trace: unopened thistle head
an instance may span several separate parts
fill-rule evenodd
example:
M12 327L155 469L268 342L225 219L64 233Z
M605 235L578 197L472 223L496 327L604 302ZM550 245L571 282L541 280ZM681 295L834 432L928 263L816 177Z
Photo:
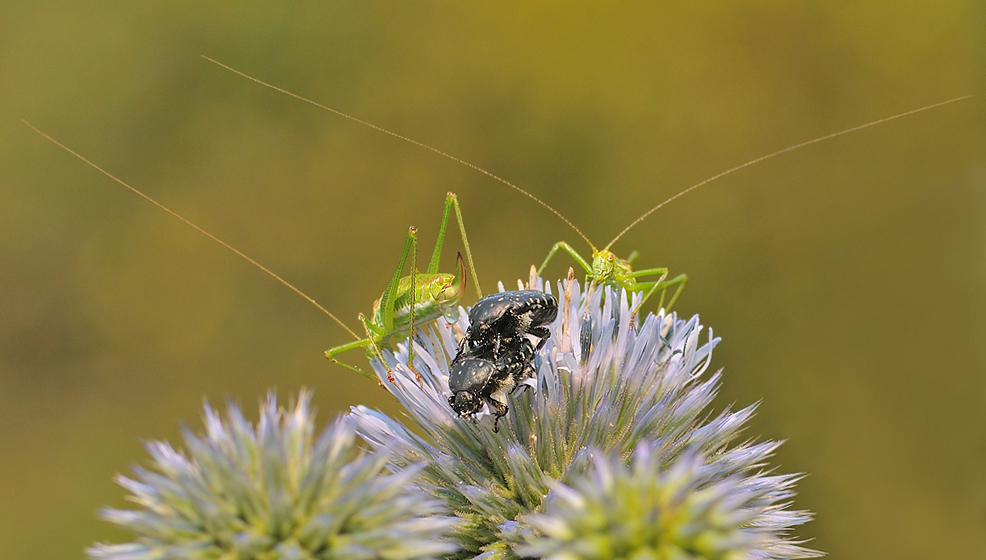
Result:
M521 544L514 549L521 556L556 560L569 559L604 560L628 558L733 560L804 557L807 552L788 542L777 542L775 531L779 522L789 525L805 522L804 513L776 509L776 504L793 496L790 488L798 477L794 475L748 477L722 476L715 460L696 452L683 453L668 464L646 440L637 446L628 466L624 457L615 453L589 452L593 459L587 469L573 469L569 484L554 482L540 512L522 516L511 539ZM772 516L784 517L771 524L757 523Z
M463 311L455 324L437 321L432 329L415 337L415 368L421 375L421 386L407 366L407 345L399 345L396 354L385 350L385 358L398 383L389 383L382 363L373 364L383 383L406 408L412 427L363 406L355 407L350 415L360 435L376 449L392 451L391 468L396 471L425 462L418 482L462 520L453 533L460 550L447 558L514 558L532 556L569 560L597 558L802 558L819 554L799 546L791 531L808 520L809 514L788 509L795 477L765 475L764 465L778 443L735 442L755 406L710 417L708 408L719 387L719 372L703 379L717 341L710 331L704 344L698 316L685 320L663 313L637 317L639 297L608 289L582 290L571 278L556 288L560 306L550 340L535 361L536 376L530 389L515 391L508 401L509 411L495 432L492 418L463 419L448 406L448 369L460 336L470 326ZM552 289L533 273L528 288ZM639 488L649 476L654 487Z
M225 419L206 404L205 411L206 434L199 436L186 430L184 452L160 441L147 445L153 459L150 469L137 468L135 478L119 477L117 481L129 491L137 510L105 509L102 517L137 534L132 543L96 545L87 551L91 558L118 560L217 559L295 560L308 559L403 559L436 558L454 552L458 546L445 537L455 523L442 502L422 492L415 483L421 466L408 464L398 472L388 470L389 455L384 449L367 455L357 449L354 430L348 418L340 418L316 438L309 394L303 393L291 409L279 408L273 394L261 405L259 422L254 426L232 405Z

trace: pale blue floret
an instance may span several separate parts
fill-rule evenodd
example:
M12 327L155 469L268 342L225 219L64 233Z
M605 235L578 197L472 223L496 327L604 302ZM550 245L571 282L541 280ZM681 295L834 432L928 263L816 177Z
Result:
M526 515L507 538L520 543L514 550L522 556L559 560L570 558L589 559L644 558L703 558L707 559L802 558L817 555L790 542L779 542L775 533L777 526L802 524L809 519L806 514L776 508L793 495L791 488L798 476L779 476L745 477L718 469L716 460L696 452L684 452L669 464L657 449L644 440L637 447L629 464L619 455L593 452L591 466L570 476L569 485L554 481L540 513ZM785 519L770 519L780 514Z
M560 307L549 341L537 359L533 390L519 390L508 399L509 411L494 434L492 418L462 419L448 406L448 366L457 348L457 339L469 326L465 310L454 325L441 320L415 338L415 368L421 375L421 386L406 365L406 344L384 355L398 383L390 384L383 364L373 364L383 384L403 404L415 431L379 412L358 405L350 413L360 435L375 448L393 450L392 469L430 459L422 474L422 484L464 520L454 534L462 549L454 558L515 558L518 553L563 559L600 558L796 558L817 556L791 537L791 529L808 521L809 514L788 509L796 476L767 476L761 470L778 443L734 443L756 406L708 417L708 408L719 387L720 373L702 379L717 341L709 329L707 342L699 342L703 331L697 316L687 320L664 314L633 317L640 297L601 288L584 295L576 281L555 285ZM660 502L686 507L681 518L695 520L702 532L688 538L724 552L721 556L657 554L655 548L641 549L619 535L647 524L647 519L630 518L632 503L612 504L613 524L607 528L610 549L583 549L587 541L561 539L556 529L579 526L581 513L598 501L619 500L617 496L580 493L588 480L622 488L642 469L681 489L680 500ZM579 343L582 323L593 325L588 356ZM539 278L534 277L527 287L553 291ZM625 469L631 455L639 458Z

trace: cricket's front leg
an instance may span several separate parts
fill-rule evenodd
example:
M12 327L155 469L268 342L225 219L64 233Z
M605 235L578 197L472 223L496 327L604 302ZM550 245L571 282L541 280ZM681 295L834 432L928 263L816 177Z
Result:
M586 271L586 273L591 275L592 271L591 265L573 248L564 241L560 241L554 244L543 262L537 271L537 275L541 275L549 262L560 248L566 252Z

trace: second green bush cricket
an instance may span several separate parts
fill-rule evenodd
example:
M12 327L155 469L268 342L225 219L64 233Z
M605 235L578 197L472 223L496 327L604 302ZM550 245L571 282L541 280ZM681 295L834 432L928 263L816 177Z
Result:
M356 366L343 362L334 357L341 353L358 348L366 348L367 358L378 357L385 366L379 346L394 338L401 339L412 335L415 327L434 320L441 316L457 316L459 300L467 282L467 277L461 253L457 255L456 273L451 274L438 272L439 263L450 212L454 209L474 287L478 298L483 297L465 230L457 197L454 193L448 192L446 199L438 236L428 267L424 273L418 273L416 267L417 231L413 226L409 229L398 267L380 298L374 302L370 317L360 313L359 318L366 332L366 338L333 347L325 352L326 358L371 379L375 377ZM402 276L409 252L411 256L412 274ZM407 365L413 370L413 345L409 339L409 356Z
M656 267L634 270L633 264L638 255L635 250L625 259L619 257L609 249L630 230L649 216L672 201L698 188L742 169L794 150L900 118L965 99L970 96L958 97L879 119L780 149L726 170L688 187L646 211L627 226L602 249L598 249L578 227L553 207L530 192L493 173L439 149L314 101L253 77L204 55L207 60L249 80L372 129L425 149L479 172L528 197L557 216L576 232L592 250L591 258L584 257L566 241L560 241L554 244L537 270L540 275L555 255L560 250L570 255L585 272L589 290L594 286L606 286L642 294L641 299L633 311L637 312L654 293L661 292L659 307L664 307L667 290L675 288L665 309L670 309L679 297L688 279L687 275L680 274L668 280L669 270L663 267Z

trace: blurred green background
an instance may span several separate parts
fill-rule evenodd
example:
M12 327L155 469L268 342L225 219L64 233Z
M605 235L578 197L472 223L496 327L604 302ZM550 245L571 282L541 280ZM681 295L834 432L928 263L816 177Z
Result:
M0 4L0 557L77 559L92 541L125 538L94 515L100 505L125 505L112 476L146 460L143 440L178 440L182 422L198 430L201 402L237 401L250 410L269 387L286 396L312 386L324 421L357 402L397 412L387 392L323 359L323 349L348 340L344 332L304 301L200 234L96 173L18 122L26 119L286 277L350 323L377 298L395 266L407 226L416 225L429 252L446 190L458 192L485 290L522 276L561 238L589 251L562 222L525 198L462 166L246 81L198 57L203 53L300 94L453 153L529 189L559 209L600 246L653 204L719 171L788 145L953 97L973 93L972 99L797 151L737 173L677 200L636 228L614 247L618 253L641 252L640 266L667 266L692 278L676 310L701 317L723 340L713 362L726 370L719 406L764 401L747 435L788 439L774 462L785 472L809 472L795 504L818 514L799 534L835 558L986 558L986 341L986 6L980 1L902 2L535 3L383 2L43 2ZM458 241L453 229L443 268L451 268ZM569 264L560 259L548 276L562 276Z

